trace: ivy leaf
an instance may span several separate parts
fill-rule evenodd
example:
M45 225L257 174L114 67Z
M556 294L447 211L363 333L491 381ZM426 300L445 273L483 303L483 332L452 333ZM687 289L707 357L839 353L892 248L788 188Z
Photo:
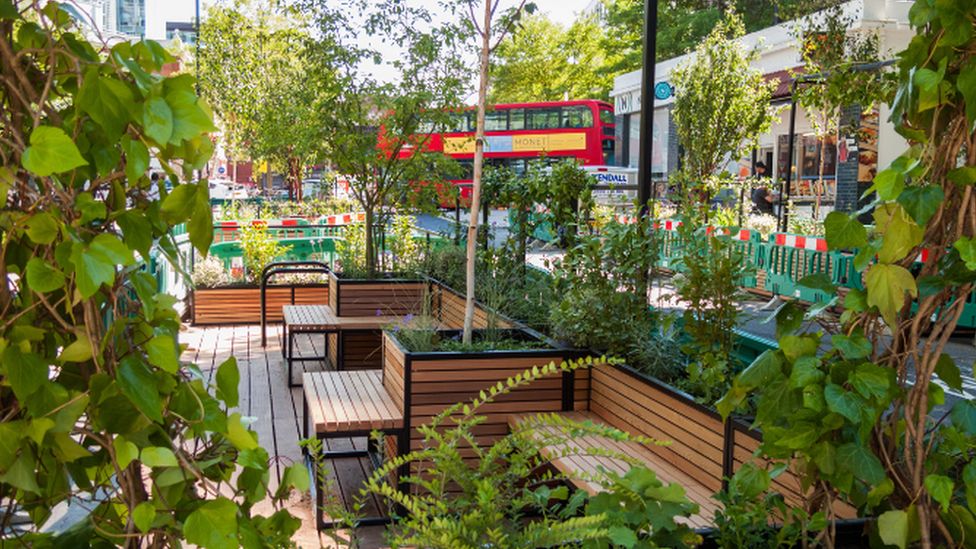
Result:
M816 441L820 434L820 430L816 424L809 422L798 422L787 431L784 436L776 440L776 445L785 448L796 450L808 448Z
M936 185L927 185L919 187L911 187L903 191L898 197L898 202L919 226L924 226L935 213L938 209L944 199L944 193L941 187Z
M152 226L144 213L137 210L127 210L117 217L116 221L121 229L124 237L130 248L140 252L144 257L148 257L153 242L152 235Z
M867 232L865 228L856 218L852 217L845 213L836 211L828 214L824 221L825 235L830 250L835 250L857 248L867 245Z
M858 366L851 378L851 385L863 396L867 398L873 397L880 399L884 398L888 393L892 383L889 373L891 371L880 366L870 363L865 363Z
M113 445L116 461L120 469L124 469L126 467L139 456L139 450L137 446L120 435L117 435L113 441Z
M976 271L976 239L962 237L953 244L953 248L957 250L961 259L965 262L966 268L972 271Z
M170 448L162 447L147 447L142 450L140 460L143 464L149 467L178 467L179 463L177 458L174 453Z
M951 501L954 489L954 484L953 480L946 476L937 474L928 474L924 481L924 485L930 496L941 505L943 512L947 510Z
M902 510L890 510L881 514L878 519L878 534L882 541L887 545L892 545L902 549L906 548L908 541L908 517L906 512Z
M198 186L193 184L185 183L174 187L162 202L161 209L161 213L165 221L171 224L177 224L186 221L194 211L196 204L196 195L198 190Z
M238 389L240 381L240 376L236 358L232 356L223 362L219 367L216 375L217 389L217 396L223 400L229 408L238 407L239 399Z
M831 336L831 343L841 354L846 360L855 360L865 358L869 356L873 349L871 342L860 332L855 332L848 336L841 334Z
M59 225L57 221L51 214L42 212L34 215L27 221L27 234L34 243L41 244L48 244L52 243L59 233Z
M961 69L956 79L956 87L965 99L966 107L966 118L971 128L976 121L976 63L969 61Z
M173 337L169 335L155 335L146 345L146 349L148 357L149 363L160 368L166 372L174 374L178 372L179 366L177 347Z
M149 502L141 502L132 512L132 516L133 522L140 531L144 533L149 531L156 514L154 505Z
M831 383L826 385L824 392L825 401L830 410L846 418L852 423L858 423L860 419L860 413L863 400L836 384Z
M16 7L11 0L0 0L0 20L12 20L18 18L18 12Z
M825 376L824 372L820 369L820 361L813 357L805 356L797 360L793 366L790 376L790 387L794 389L800 389L812 384L819 383Z
M48 378L48 366L37 354L29 352L22 352L18 346L8 346L2 355L3 361L3 366L6 370L6 379L18 400L23 402L43 385Z
M143 120L146 135L155 141L160 145L164 145L169 142L173 132L173 113L166 101L160 97L153 97L147 101L144 107Z
M63 362L84 362L90 360L93 355L92 347L90 341L87 336L82 335L69 345L64 348L58 358Z
M835 293L838 288L833 284L829 275L825 273L815 273L806 276L799 281L798 284L805 287L816 290L819 290L831 295Z
M946 354L942 354L936 364L935 371L939 378L951 388L959 391L963 391L963 382L960 370L952 358L952 357Z
M782 336L779 341L780 347L788 360L795 361L801 357L815 355L818 347L818 338L807 335L800 336L792 335Z
M117 382L123 394L144 414L151 420L157 423L162 423L162 401L158 392L155 378L147 366L140 360L132 356L128 356L123 359L118 371Z
M238 508L235 503L223 497L204 503L187 517L182 528L186 541L206 549L236 549L239 545L237 536L238 526Z
M961 186L971 185L976 183L976 167L968 166L963 166L951 170L946 174L948 179L954 183Z
M307 467L301 463L296 463L287 467L284 472L281 483L284 486L293 488L300 492L304 492L308 490L310 485L310 480Z
M127 85L115 78L99 75L97 68L93 67L86 72L84 80L79 92L77 106L104 129L110 140L118 139L122 134L131 117L129 109L134 102L134 97L131 90Z
M899 204L885 204L875 208L874 217L877 229L883 233L882 245L878 253L879 261L883 263L892 263L900 260L921 243L924 236L924 230L908 217L904 209Z
M215 130L212 120L199 106L197 97L191 90L177 89L167 93L166 100L173 113L174 123L170 142L177 144L181 141L195 137L202 133Z
M0 475L0 482L7 483L21 490L37 494L40 493L40 488L37 483L36 474L36 459L32 451L28 449L23 451L6 472Z
M846 465L849 470L853 473L855 477L873 486L883 482L886 477L883 466L878 458L867 448L860 444L854 443L846 443L837 448L837 463Z
M893 328L896 322L896 315L904 305L906 293L913 297L917 296L917 287L914 279L909 271L900 266L881 263L873 266L868 270L866 277L866 284L868 292L867 300L868 305L877 307L887 324Z
M23 167L36 175L43 177L56 173L63 173L88 164L81 155L75 143L62 129L48 126L39 126L30 134L30 146L25 150L22 160Z
M873 183L873 188L877 193L879 198L885 201L895 200L903 192L905 179L904 175L899 171L889 168L878 173L875 177Z
M736 381L742 387L748 389L765 386L771 381L783 375L782 370L781 360L778 353L772 350L766 350L755 359L752 364L740 373Z
M26 266L26 274L27 286L30 290L41 293L48 293L63 287L65 282L65 277L61 271L55 268L42 259L35 257L29 260Z
M950 415L953 425L969 435L976 435L976 401L961 399L954 403Z
M126 157L125 173L130 184L133 184L143 177L149 167L150 159L147 147L140 140L133 140L130 136L126 135L121 139L121 145Z
M636 546L638 542L637 534L632 530L634 529L624 526L615 525L617 526L611 526L607 531L609 539L614 547L632 548Z
M227 418L227 437L234 446L241 450L253 449L259 447L253 433L245 428L241 420L241 415L238 413L234 413Z
M111 285L114 280L117 265L125 266L134 263L132 252L116 236L106 233L102 233L95 237L88 246L78 243L73 244L71 252L71 260L75 267L76 273L76 283L83 298L88 298L95 294L102 284Z
M196 185L197 189L194 200L193 210L193 214L187 222L187 229L191 243L202 255L206 256L209 251L213 238L213 230L212 213L209 196L209 185L204 181Z

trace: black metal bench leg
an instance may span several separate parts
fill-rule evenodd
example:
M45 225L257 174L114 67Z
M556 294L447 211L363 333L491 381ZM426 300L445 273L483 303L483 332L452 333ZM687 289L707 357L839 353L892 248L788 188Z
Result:
M288 379L288 387L296 387L301 385L301 383L297 384L293 383L293 369L294 357L293 340L294 342L293 334L289 334L287 338L287 342L288 354L286 361L287 361Z

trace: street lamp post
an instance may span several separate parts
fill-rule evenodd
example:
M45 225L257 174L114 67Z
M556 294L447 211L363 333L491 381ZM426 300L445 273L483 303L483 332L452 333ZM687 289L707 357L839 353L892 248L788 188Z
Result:
M651 161L653 149L653 111L656 59L656 37L658 0L645 0L645 17L642 78L641 89L641 99L639 139L638 182L638 201L640 205L640 214L646 217L649 213L648 203L656 194L653 189L652 180Z

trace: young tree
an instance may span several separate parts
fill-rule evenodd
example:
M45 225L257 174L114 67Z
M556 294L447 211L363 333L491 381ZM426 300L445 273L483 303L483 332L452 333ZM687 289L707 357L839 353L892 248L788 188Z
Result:
M695 51L695 56L671 72L676 91L673 113L675 127L685 154L683 176L688 187L686 191L697 195L691 199L697 200L700 212L707 212L709 193L718 189L726 178L717 172L728 160L741 158L747 151L753 148L759 135L769 130L776 112L770 101L777 82L765 82L762 72L750 64L759 56L756 51L747 52L737 40L744 32L741 18L730 12Z
M818 177L814 190L815 198L813 218L818 219L823 195L825 190L824 174L828 139L837 135L842 109L855 106L860 107L863 113L869 112L890 93L891 79L883 70L857 70L858 66L881 62L879 35L871 30L851 30L853 17L846 15L841 6L835 6L809 19L807 27L794 29L804 63L803 72L808 75L818 75L820 79L809 84L799 86L797 90L797 103L807 111L819 142Z
M480 41L478 98L473 180L472 202L467 242L466 283L466 304L463 335L463 343L467 345L471 344L474 317L475 285L475 268L477 256L478 212L481 199L481 183L484 160L485 112L486 110L490 59L491 55L522 15L523 10L530 12L535 11L535 5L524 0L514 7L502 14L497 34L492 32L492 22L501 0L484 0L484 15L480 24L475 14L476 0L465 0L470 16L469 22L474 29L477 37Z
M328 104L328 91L334 88L332 71L325 67L310 71L313 42L304 19L299 12L290 8L277 8L260 0L238 0L232 6L213 5L201 27L200 74L202 94L210 100L222 122L227 149L233 154L270 161L271 166L286 172L290 196L301 200L301 178L304 167L322 158L322 115Z
M457 170L457 164L447 156L428 151L428 142L434 129L448 124L466 89L463 66L458 51L462 34L454 27L444 26L425 31L418 30L430 25L431 14L424 9L404 7L396 0L378 3L355 1L344 7L334 9L314 3L304 8L314 14L318 27L318 37L309 69L335 75L326 91L329 96L328 108L317 122L323 127L327 157L339 172L348 176L353 197L365 213L366 269L371 276L379 269L380 248L377 227L383 227L395 208L430 208L437 205L432 196L439 183ZM365 14L363 24L369 33L403 48L402 57L393 63L398 79L394 82L382 82L362 69L365 61L379 57L378 53L356 45L349 29L357 28L349 13Z

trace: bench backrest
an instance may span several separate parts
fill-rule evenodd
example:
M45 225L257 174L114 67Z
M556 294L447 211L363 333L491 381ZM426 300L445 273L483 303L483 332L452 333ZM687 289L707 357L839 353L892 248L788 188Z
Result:
M719 418L661 389L647 381L617 366L602 364L593 368L591 380L589 410L597 414L614 427L630 433L642 435L661 441L671 441L667 446L649 446L649 449L710 489L716 491L720 490L722 485L723 425Z

